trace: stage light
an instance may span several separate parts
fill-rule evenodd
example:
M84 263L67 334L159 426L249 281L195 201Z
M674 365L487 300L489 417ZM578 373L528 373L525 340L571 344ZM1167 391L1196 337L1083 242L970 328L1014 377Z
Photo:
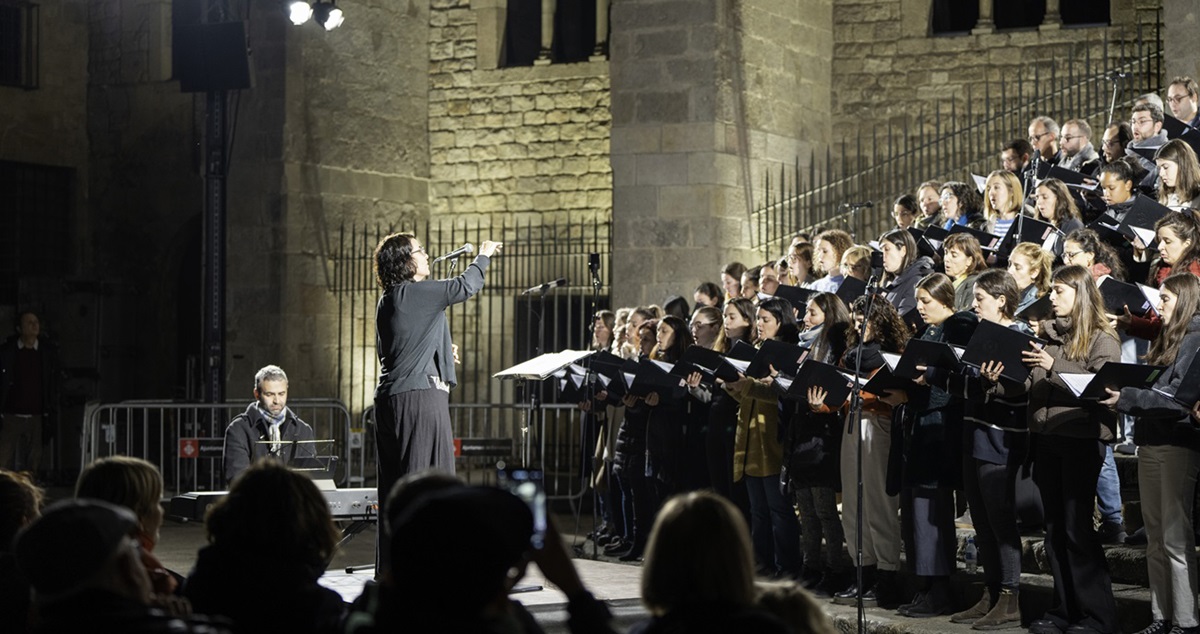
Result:
M312 2L300 1L292 2L289 6L289 19L296 25L301 25L311 19L329 31L338 27L344 23L344 15L341 9L336 7L336 0L317 0Z
M305 1L297 1L291 3L289 7L289 19L293 24L298 26L303 24L309 20L313 14L312 7Z
M328 17L324 25L326 30L332 30L342 24L344 20L344 16L342 10L335 7L330 10Z

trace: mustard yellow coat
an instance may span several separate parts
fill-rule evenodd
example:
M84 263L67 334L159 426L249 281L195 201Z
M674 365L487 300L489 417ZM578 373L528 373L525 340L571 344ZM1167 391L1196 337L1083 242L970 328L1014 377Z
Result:
M782 446L779 441L778 394L772 386L754 381L743 395L731 390L731 395L739 402L738 423L735 435L733 469L733 481L740 481L744 475L763 477L779 475L782 467Z

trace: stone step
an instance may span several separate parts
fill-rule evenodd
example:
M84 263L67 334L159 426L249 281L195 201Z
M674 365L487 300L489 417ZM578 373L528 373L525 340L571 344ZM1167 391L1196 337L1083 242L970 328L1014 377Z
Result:
M1114 582L1144 587L1148 586L1148 573L1145 557L1145 546L1134 546L1115 545L1103 547L1111 576ZM1050 575L1050 570L1044 547L1044 535L1040 534L1022 536L1022 573ZM974 535L974 530L959 528L957 534L959 543L957 553L958 560L962 561L967 538Z

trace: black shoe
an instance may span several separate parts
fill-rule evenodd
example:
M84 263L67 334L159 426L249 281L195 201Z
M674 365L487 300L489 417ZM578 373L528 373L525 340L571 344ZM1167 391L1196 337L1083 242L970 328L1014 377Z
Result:
M833 597L836 593L838 588L844 588L844 581L841 575L831 572L825 572L818 582L809 589L810 593L819 598L828 598Z
M1126 536L1124 543L1126 545L1146 545L1148 541L1144 527L1138 529L1133 533Z
M605 555L616 556L629 550L631 545L622 538L618 537L603 548Z
M1028 630L1030 634L1063 634L1062 629L1054 622L1048 619L1036 619L1030 623Z
M1120 522L1112 521L1103 521L1097 532L1099 538L1102 544L1109 545L1117 545L1125 542L1126 534Z
M896 608L896 612L900 615L904 616L908 616L907 612L913 607L923 602L928 591L918 591L911 601L900 605Z
M619 561L630 562L641 560L644 552L644 546L638 545L634 545L629 551L623 554L618 557Z
M1068 634L1100 634L1099 631L1092 627L1079 624L1075 624L1070 626L1064 631Z
M804 588L811 591L814 588L824 579L825 575L820 569L805 567L798 580L798 584Z
M879 607L887 609L896 609L899 605L901 601L899 586L896 580L896 571L882 570L878 572L876 583L872 589L872 594L876 599Z
M898 611L901 615L913 618L930 618L945 615L951 613L951 606L948 600L939 593L933 592L927 592L922 595L920 600L909 606L907 610L903 611Z

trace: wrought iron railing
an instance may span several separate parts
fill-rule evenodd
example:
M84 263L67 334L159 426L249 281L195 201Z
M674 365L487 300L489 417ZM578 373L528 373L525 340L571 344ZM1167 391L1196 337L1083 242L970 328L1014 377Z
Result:
M1107 34L1099 44L1099 59L1093 59L1094 42L1082 42L1075 46L1075 63L1067 64L1065 75L1050 63L1046 72L1039 63L1026 66L1011 78L1002 73L998 80L965 85L965 108L951 98L946 106L939 102L881 133L877 125L851 139L843 139L838 147L813 150L805 170L798 156L793 166L765 176L766 202L752 213L752 246L766 257L781 255L797 231L812 232L831 227L847 229L863 243L891 226L891 200L927 180L970 180L970 173L986 175L997 167L1000 150L1007 141L1025 136L1028 123L1035 116L1054 112L1107 125L1114 84L1117 80L1117 120L1141 93L1161 92L1163 81L1160 11L1146 11L1136 22L1133 37L1108 39ZM849 201L871 201L872 208L855 210L842 206ZM1093 127L1092 143L1099 150L1103 126ZM1114 80L1113 72L1125 73L1126 79ZM1077 70L1103 68L1103 72Z
M375 345L375 308L379 295L372 267L372 252L379 240L393 230L414 231L430 254L446 253L469 241L477 247L484 238L504 241L503 253L492 261L484 290L477 297L449 309L452 338L460 346L462 363L456 370L460 386L452 392L452 403L520 403L526 399L513 384L492 379L493 373L534 356L537 302L530 307L521 292L530 287L563 277L569 284L549 292L546 303L544 352L586 346L590 338L588 317L593 309L588 259L589 253L601 254L600 308L608 307L611 245L611 219L599 216L547 222L510 215L491 217L445 217L407 226L342 226L332 251L332 291L337 298L339 321L337 374L340 398L356 416L371 405L379 373ZM434 276L450 276L444 265L435 265ZM458 270L470 262L467 256ZM535 312L531 322L527 308Z

